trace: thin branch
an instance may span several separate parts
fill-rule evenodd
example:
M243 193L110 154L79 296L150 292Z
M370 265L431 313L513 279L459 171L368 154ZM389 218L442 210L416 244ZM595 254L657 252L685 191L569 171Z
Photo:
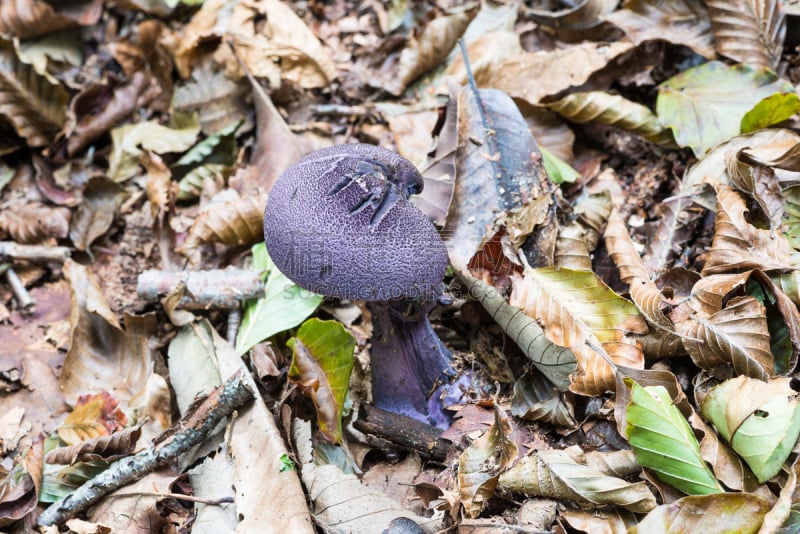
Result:
M10 241L0 241L0 258L4 257L18 260L22 260L39 263L54 262L63 262L70 257L70 248L58 246L27 245L23 245Z
M121 487L140 479L160 466L170 463L192 447L202 442L221 420L253 398L253 393L247 386L241 373L233 376L209 394L207 398L196 405L196 409L187 414L177 426L165 432L166 438L153 447L117 461L106 470L93 479L88 481L74 492L49 507L39 516L38 524L42 526L61 524L88 508L104 496Z

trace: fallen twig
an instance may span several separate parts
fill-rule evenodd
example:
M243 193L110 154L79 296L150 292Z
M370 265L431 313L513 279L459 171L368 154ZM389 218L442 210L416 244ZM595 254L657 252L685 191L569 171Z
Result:
M140 479L161 465L167 464L192 447L202 442L222 419L253 398L253 393L246 384L243 375L239 372L213 391L175 427L164 433L165 439L151 448L120 460L111 465L108 469L86 483L71 494L47 508L38 518L38 524L42 526L61 524L91 506L104 496L121 487Z
M176 272L171 271L148 270L139 275L136 292L145 300L156 300L172 291L181 281L185 282L187 290L177 308L186 309L239 309L244 300L253 299L263 296L264 285L258 272L238 269L227 269L225 270L191 271Z
M64 262L70 255L70 249L66 247L56 246L28 245L23 245L10 241L0 241L0 258L4 257L14 259L40 263L49 262Z
M5 274L6 280L12 291L17 302L19 309L24 313L31 313L35 305L33 298L27 290L14 269L9 266L5 269Z

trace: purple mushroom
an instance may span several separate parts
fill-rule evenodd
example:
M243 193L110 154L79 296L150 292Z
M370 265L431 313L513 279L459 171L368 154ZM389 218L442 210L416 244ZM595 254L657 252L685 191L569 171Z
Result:
M451 356L431 327L427 314L442 292L442 281L448 262L447 251L434 226L407 198L422 191L423 179L412 163L391 151L370 145L354 144L334 146L309 154L290 167L279 177L269 195L264 218L264 231L267 248L276 266L299 286L319 294L346 299L366 301L373 315L373 334L371 354L373 397L376 406L442 427L449 426L449 418L440 403L441 385L452 372Z

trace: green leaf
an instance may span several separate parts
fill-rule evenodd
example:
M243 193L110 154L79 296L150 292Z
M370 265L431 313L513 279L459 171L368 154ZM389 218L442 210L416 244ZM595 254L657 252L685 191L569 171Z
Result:
M631 401L628 406L626 415L627 423L626 434L638 461L642 466L651 469L660 480L689 495L702 495L722 492L723 490L702 457L698 442L686 420L677 408L673 405L669 394L663 386L642 387L634 381L626 378L625 383L631 385Z
M296 382L307 395L311 397L316 409L319 428L324 435L333 441L341 443L341 420L353 364L355 340L338 321L324 321L313 317L302 324L295 337L289 340L287 344L293 351L293 357L288 376L291 381Z
M683 72L661 84L656 106L658 118L664 126L672 128L675 139L680 146L690 147L699 158L710 148L739 134L742 120L746 113L763 99L776 93L793 91L793 87L787 82L778 78L773 72L767 69L757 69L743 65L728 66L718 61L712 61Z
M237 336L236 350L239 355L243 354L255 345L278 333L295 327L311 315L322 301L323 297L302 289L296 285L275 267L268 255L263 242L253 246L254 267L267 273L265 291L263 297L246 305L241 325Z
M768 127L786 120L799 111L800 111L800 97L794 92L780 92L767 97L758 102L752 109L745 114L741 121L740 129L742 133L747 133Z
M761 484L778 474L800 435L800 400L789 385L789 379L778 379L766 382L742 376L724 382L710 391L700 406L703 416L713 423L720 435L730 443L735 452L741 456L751 469Z
M539 148L543 157L543 163L548 176L553 183L558 184L567 182L571 183L580 177L580 174L570 165L542 146L540 144Z

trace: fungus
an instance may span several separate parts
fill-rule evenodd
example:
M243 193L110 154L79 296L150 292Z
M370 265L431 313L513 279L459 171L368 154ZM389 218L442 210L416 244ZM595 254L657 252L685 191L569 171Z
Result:
M373 334L371 356L373 399L376 406L442 427L449 426L449 417L443 410L439 399L443 386L436 386L452 373L451 356L431 327L427 314L442 293L442 281L448 262L447 251L434 226L407 198L422 191L423 179L412 163L391 151L370 145L357 144L334 146L309 154L290 167L279 177L269 195L264 218L265 242L275 265L300 287L326 296L366 301L373 316Z

